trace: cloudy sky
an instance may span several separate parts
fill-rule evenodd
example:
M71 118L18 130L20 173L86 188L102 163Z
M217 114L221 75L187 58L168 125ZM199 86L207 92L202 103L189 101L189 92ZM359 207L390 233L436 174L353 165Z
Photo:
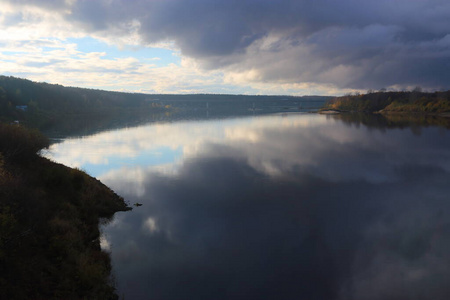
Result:
M444 0L194 0L0 0L0 74L73 86L152 93L221 93L244 94L290 94L294 95L323 94L334 95L370 89L409 89L419 86L427 90L450 89L450 1Z

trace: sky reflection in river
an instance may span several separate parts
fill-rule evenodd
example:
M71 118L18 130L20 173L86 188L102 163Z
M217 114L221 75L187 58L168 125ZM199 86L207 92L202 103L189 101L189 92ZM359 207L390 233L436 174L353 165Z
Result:
M111 250L119 291L128 299L432 299L447 299L449 294L450 232L450 132L435 128L424 128L419 136L406 129L393 129L381 131L360 126L350 126L334 119L318 115L289 115L252 118L152 125L104 133L55 145L52 149L54 159L69 165L76 165L95 175L129 201L144 204L130 212L117 214L113 222L104 228L105 236L104 246Z

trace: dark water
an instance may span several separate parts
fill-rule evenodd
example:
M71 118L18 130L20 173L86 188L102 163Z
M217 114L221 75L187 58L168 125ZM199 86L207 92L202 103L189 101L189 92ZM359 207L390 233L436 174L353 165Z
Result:
M129 299L450 299L450 131L441 127L387 128L377 129L376 122L371 122L371 127L321 115L295 114L236 119L157 124L102 133L80 139L72 139L53 146L53 156L55 160L80 167L99 178L130 202L144 204L130 212L116 214L114 220L103 228L104 236L103 247L111 252L119 294Z

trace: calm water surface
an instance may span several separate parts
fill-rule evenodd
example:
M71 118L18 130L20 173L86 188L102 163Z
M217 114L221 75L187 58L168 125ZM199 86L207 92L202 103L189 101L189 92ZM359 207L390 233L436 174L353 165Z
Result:
M103 248L110 250L119 294L129 299L449 299L450 289L450 130L434 127L424 128L382 129L343 122L331 117L308 114L293 114L249 118L156 124L110 131L75 139L68 139L52 146L49 156L66 165L79 167L101 180L132 204L137 202L143 205L125 213L118 213L110 224L104 226Z

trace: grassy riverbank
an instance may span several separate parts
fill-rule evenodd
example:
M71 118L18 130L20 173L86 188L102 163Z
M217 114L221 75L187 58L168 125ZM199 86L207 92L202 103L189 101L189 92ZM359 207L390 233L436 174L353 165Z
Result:
M409 92L377 92L358 95L348 95L334 98L326 103L322 111L359 112L377 112L385 114L410 114L433 115L441 115L445 116L450 114L450 91L429 93L416 90Z
M109 255L100 249L99 234L99 218L110 218L115 212L129 209L122 198L100 182L81 171L52 162L36 154L39 150L48 146L48 140L38 132L15 125L0 124L0 270L0 296L6 299L116 299L115 290L110 281L110 262Z

